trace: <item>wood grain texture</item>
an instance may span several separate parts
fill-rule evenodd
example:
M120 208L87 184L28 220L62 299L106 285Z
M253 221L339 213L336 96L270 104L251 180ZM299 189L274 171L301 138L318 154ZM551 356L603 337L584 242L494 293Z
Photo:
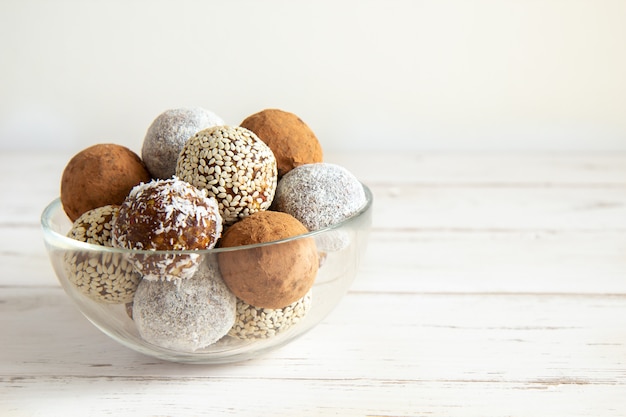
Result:
M380 294L352 292L326 322L289 346L257 360L229 366L184 366L155 361L125 349L100 334L81 318L58 290L13 289L4 291L0 329L7 339L23 341L13 349L4 348L1 405L25 409L44 406L29 401L35 393L57 407L78 394L82 399L72 407L81 416L100 409L115 413L146 412L158 414L159 408L186 398L185 407L171 410L200 412L205 405L214 410L229 409L236 415L302 414L315 415L328 407L342 415L410 415L431 414L473 415L500 410L510 415L527 415L547 406L559 414L575 410L561 402L569 397L589 413L572 415L618 415L624 411L626 383L624 352L626 348L626 296L461 294L422 294L418 293ZM41 326L50 314L60 321ZM232 392L246 393L243 398L233 398ZM281 400L275 393L283 391L289 394ZM212 393L208 399L200 394L204 389ZM9 324L10 311L18 314ZM446 407L463 407L453 412Z
M30 155L36 168L15 182L14 174L28 159L20 153L0 155L1 184L17 197L0 206L0 257L3 267L0 288L0 416L169 415L306 416L626 416L626 198L626 154L590 155L334 154L326 159L346 166L373 190L375 198L372 237L357 280L339 307L319 326L286 347L254 360L233 365L203 366L165 363L128 350L96 330L69 301L56 281L42 241L38 218L45 205L58 194L59 175L70 154ZM372 169L377 163L395 168L381 172Z

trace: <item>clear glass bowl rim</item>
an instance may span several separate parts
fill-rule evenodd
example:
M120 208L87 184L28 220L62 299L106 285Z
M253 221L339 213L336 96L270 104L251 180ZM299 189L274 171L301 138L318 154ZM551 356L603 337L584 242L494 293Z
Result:
M56 231L51 222L54 213L59 210L63 210L60 197L58 197L48 204L42 213L41 218L41 226L45 233L49 234L55 241L64 246L78 250L89 250L103 252L117 253L148 254L153 255L177 253L178 254L196 254L205 255L264 247L279 244L296 240L309 238L342 228L357 220L364 214L369 211L373 203L373 195L369 187L361 182L366 198L366 202L359 210L349 217L335 224L313 231L288 238L255 244L232 247L194 250L143 250L108 247L79 241Z

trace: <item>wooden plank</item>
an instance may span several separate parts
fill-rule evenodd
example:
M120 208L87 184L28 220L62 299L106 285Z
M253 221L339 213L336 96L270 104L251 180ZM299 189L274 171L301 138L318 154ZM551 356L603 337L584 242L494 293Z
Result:
M226 409L238 415L280 414L291 415L339 414L344 415L530 415L588 415L617 416L626 413L626 365L622 354L626 345L626 297L612 296L451 294L350 294L322 325L288 346L255 361L231 366L184 366L156 361L119 346L91 327L55 289L3 289L0 307L0 332L4 335L0 359L0 411L53 415L71 412L81 416L97 413L129 414L134 411L153 415Z
M376 184L371 187L374 195L373 225L377 228L396 229L458 230L462 231L491 230L513 231L528 230L554 231L559 230L618 230L626 232L626 186L618 188L579 187L574 188L528 187L426 187L408 184L404 185Z
M604 228L626 230L626 186L613 188L581 187L568 188L534 187L429 187L410 185L377 184L371 187L374 195L374 226L380 228L466 229L470 230L485 229L542 229L546 230L567 229L596 230ZM38 207L32 199L22 204L13 204L3 207L0 213L0 225L38 225L41 212L47 202L41 201Z
M362 259L358 276L351 289L357 291L388 292L488 292L626 293L626 233L608 231L588 232L513 231L509 232L426 231L374 230L370 236L366 254ZM14 286L57 286L57 280L45 249L41 232L37 227L3 229L4 239L0 239L0 261L3 265L2 284Z
M584 185L613 186L626 184L626 152L600 153L469 153L427 153L411 152L401 153L379 152L333 152L325 155L325 161L345 166L364 182L371 183L388 182L430 184L519 184ZM66 152L36 152L5 152L0 155L0 176L4 186L13 186L20 190L17 180L58 193L62 171L73 155ZM30 170L24 170L23 166L28 166Z
M326 161L339 164L346 167L362 181L369 184L390 183L403 185L408 184L427 184L488 185L502 186L513 185L543 185L547 186L568 185L623 186L626 182L626 153L488 153L426 153L408 152L404 153L390 152L360 152L331 153L325 156Z
M0 233L3 238L0 241L0 263L2 267L2 285L58 285L56 277L46 251L42 231L38 226L0 226Z
M370 185L375 193L378 217L385 226L408 220L421 224L427 220L429 226L467 227L470 221L478 227L482 226L485 214L493 220L484 224L486 228L495 222L494 228L509 221L520 221L523 226L535 216L538 209L554 210L554 214L563 218L560 222L586 223L592 214L599 213L602 220L595 220L611 227L622 227L619 217L623 218L626 181L626 155L574 156L547 157L543 156L425 156L412 154L402 155L399 163L388 162L395 168L380 174L374 170L376 154L359 155L339 154L333 160L350 167L359 178ZM8 153L0 156L0 175L6 195L12 196L10 203L0 206L0 224L37 224L44 207L59 194L60 178L67 154L37 154L29 155ZM465 225L458 225L460 215L467 220ZM544 226L553 220L545 217L541 217ZM21 167L26 165L33 168L24 173ZM398 158L387 154L386 158Z
M620 229L626 231L626 185L622 188L579 187L574 188L526 187L429 187L414 185L375 184L371 187L374 197L373 225L377 228L392 229L437 229L484 230L497 229L514 231L532 229L555 230L561 229L578 230ZM0 225L8 226L13 224L37 226L44 206L36 208L32 201L27 205L13 205L0 210Z
M312 380L301 378L287 380L222 378L207 377L197 378L127 378L105 377L86 378L76 377L60 378L50 377L34 378L13 378L7 382L0 393L0 412L4 416L42 416L51 417L116 415L123 416L224 415L261 417L302 416L409 417L432 416L469 417L585 416L622 417L626 411L623 386L610 384L589 385L562 378L558 380L541 382L535 385L517 382L507 383L490 380L456 381L334 380Z
M565 229L572 230L626 229L626 185L622 188L548 188L453 187L428 187L412 185L394 185L384 184L371 186L374 196L374 210L373 221L374 227L389 229L393 228L400 229L487 230L491 229L516 230L538 229L549 230ZM4 206L0 211L0 227L23 226L38 226L41 213L48 202L40 196L21 203Z
M498 232L447 232L417 231L410 233L399 231L374 230L370 236L366 255L362 259L359 274L352 288L357 291L388 292L503 292L626 293L626 237L624 233L606 231L592 232L544 232L540 231ZM3 285L20 286L57 285L57 280L47 255L39 229L27 227L3 229L4 239L0 240L0 261L3 266Z
M31 153L19 153L7 152L0 155L0 178L4 196L3 203L0 207L0 224L38 224L40 215L46 205L55 198L59 196L62 171L65 163L65 155L57 153L44 154L35 152Z
M350 293L322 324L290 345L254 361L234 366L184 366L162 362L136 353L107 338L88 323L57 288L3 288L0 306L0 329L5 336L0 363L3 375L60 377L65 376L190 377L209 374L214 377L252 378L365 379L462 381L481 380L536 384L544 380L546 388L553 381L579 380L585 384L614 384L626 386L626 365L621 354L626 346L626 296L482 294L390 294Z
M363 258L359 274L352 287L356 291L387 292L496 292L547 293L626 293L626 234L607 231L593 232L546 232L542 231L496 232L429 232L374 231L369 241L366 254Z

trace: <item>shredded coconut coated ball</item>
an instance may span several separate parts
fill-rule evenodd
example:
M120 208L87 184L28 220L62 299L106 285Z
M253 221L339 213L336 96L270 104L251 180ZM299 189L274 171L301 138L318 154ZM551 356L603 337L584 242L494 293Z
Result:
M208 259L202 263L194 276L188 279L171 281L155 281L141 280L134 299L132 310L133 319L142 338L148 342L161 347L183 352L192 352L211 345L227 334L235 321L236 298L228 289L221 278L217 266Z
M178 159L176 171L176 176L192 184L196 187L207 190L209 196L216 198L225 225L231 225L240 219L256 212L268 209L273 201L277 183L277 167L274 155L270 148L248 129L235 126L218 126L200 131L187 141Z
M207 249L213 248L222 234L222 222L217 203L214 198L206 196L206 192L176 178L166 180L155 180L134 187L120 208L118 217L114 224L112 232L114 246L128 249L169 251ZM132 257L136 268L142 275L145 280L168 280L180 278L188 278L196 271L198 254L139 254Z
M297 219L311 231L318 230L338 223L348 218L359 211L366 203L366 197L363 187L356 177L345 168L338 165L327 163L317 163L298 166L283 176L278 185L272 209L290 214ZM350 241L350 236L347 231L337 230L332 230L316 237L319 250L329 252L338 251L348 246Z
M142 147L142 158L149 172L154 178L165 179L171 178L175 174L177 159L186 141L197 132L203 129L224 124L222 118L210 111L200 107L192 107L190 108L179 108L167 110L159 115L152 123L147 130Z
M366 197L362 185L354 175L343 167L328 163L318 163L298 166L283 176L277 187L274 203L274 209L290 214L303 223L308 230L313 231L336 224L346 219L360 210L366 204Z

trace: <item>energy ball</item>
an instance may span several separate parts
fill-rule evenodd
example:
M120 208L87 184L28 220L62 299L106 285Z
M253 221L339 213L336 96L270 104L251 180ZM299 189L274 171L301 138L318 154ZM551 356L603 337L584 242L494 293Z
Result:
M148 170L154 178L167 179L175 175L177 159L186 141L197 132L206 128L224 124L223 120L213 112L200 107L180 108L166 110L157 117L148 128L142 146L142 158Z
M199 188L207 190L209 196L216 198L225 225L229 225L246 216L269 208L273 200L277 182L277 174L276 161L272 150L252 132L244 128L227 126L218 126L203 130L197 133L186 142L177 162L176 174L180 179L188 182Z
M119 212L119 205L108 205L90 210L82 214L78 219L74 221L72 226L67 236L79 241L107 247L112 247L112 236L111 232L113 223Z
M112 233L114 246L127 249L168 251L210 249L214 247L222 233L222 220L215 199L207 196L206 192L176 178L165 180L155 180L134 187L120 207L119 214L113 226ZM199 254L146 254L133 256L134 264L145 280L189 278L195 271Z
M132 307L132 317L142 338L148 342L167 349L184 352L192 352L210 345L226 335L235 322L236 298L228 289L221 278L216 263L208 261L202 263L194 276L188 279L171 281L154 281L142 280L137 290Z
M220 252L218 256L220 270L225 283L236 296L249 305L260 308L281 309L302 298L311 289L317 274L319 262L315 242L313 238L301 238L284 242L233 251ZM229 227L224 234L220 242L220 247L224 248L268 242L294 237L307 232L306 228L296 219L285 213L270 211L263 211L252 214Z
M305 164L322 162L323 158L322 147L313 131L299 117L292 113L277 109L265 109L246 118L240 125L252 131L264 142L268 145L273 152L277 161L278 177L280 178L295 167Z
M120 205L134 186L151 179L150 174L137 154L124 146L113 144L97 144L83 150L74 156L66 166L62 175L60 197L64 210L73 223L79 216L89 210L108 205Z
M69 280L79 291L93 300L106 303L121 304L131 302L141 278L135 271L132 264L125 259L122 254L117 253L85 250L86 251L68 251L64 258ZM68 237L83 242L106 247L112 247L112 224L119 211L119 206L109 205L87 211L76 220L68 233Z
M295 168L283 177L279 182L274 200L273 209L290 214L297 219L308 229L313 231L336 224L358 212L366 204L366 197L363 187L356 177L346 169L338 165L327 163L306 164Z
M229 336L239 339L263 339L273 337L297 324L308 312L311 306L311 290L303 298L281 309L270 309L254 307L238 299L236 309L236 316L235 323L228 333Z

